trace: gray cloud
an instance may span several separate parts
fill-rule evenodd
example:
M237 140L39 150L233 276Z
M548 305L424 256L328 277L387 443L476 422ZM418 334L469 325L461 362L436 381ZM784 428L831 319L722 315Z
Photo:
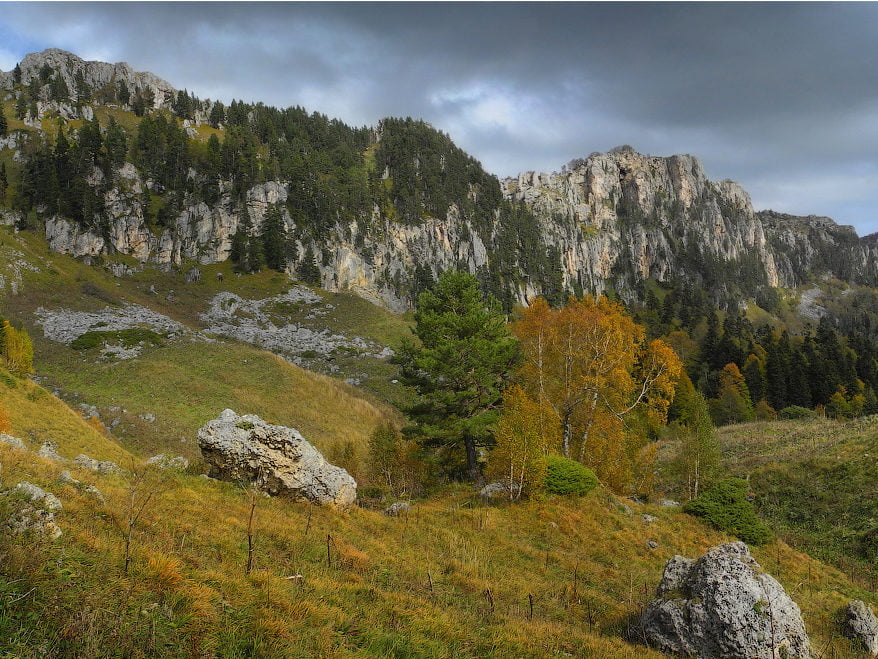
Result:
M386 115L422 117L444 131L500 176L528 169L557 169L567 160L624 142L655 155L688 152L700 156L712 178L736 178L750 190L756 205L791 212L824 214L857 226L861 233L878 231L876 155L878 151L878 4L772 3L539 3L289 4L283 3L5 4L0 24L0 65L33 50L56 45L93 59L123 60L206 97L260 100L277 105L302 105L357 125L372 124Z

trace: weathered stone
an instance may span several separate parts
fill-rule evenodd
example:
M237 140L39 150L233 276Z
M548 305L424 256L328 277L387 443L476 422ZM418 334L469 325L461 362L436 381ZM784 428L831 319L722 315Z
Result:
M58 446L56 442L52 441L47 441L42 444L38 452L38 456L47 459L58 462L62 462L66 460L60 456L57 451Z
M502 480L489 483L480 489L479 493L480 497L490 500L504 498L508 499L510 496L510 487L508 482Z
M182 456L172 456L164 454L158 454L148 459L146 464L155 465L163 469L171 469L184 470L189 467L189 460Z
M344 469L330 464L296 429L267 423L255 415L239 415L227 408L217 418L209 422L198 431L198 441L202 454L210 467L210 475L221 480L251 482L268 494L289 496L308 500L318 504L349 505L356 499L356 482Z
M648 548L652 550L657 549L659 545L657 544L659 543L654 540L649 540L647 543Z
M62 503L56 496L29 482L24 481L17 484L14 490L22 495L28 500L51 512L60 511L63 507Z
M847 637L860 643L865 651L874 656L878 656L878 621L871 607L861 600L852 600L845 611L844 632Z
M63 470L60 474L58 478L60 482L74 486L77 486L81 484L81 481L72 476L71 472L68 470Z
M675 500L666 498L662 498L657 502L659 506L666 507L678 507L681 505L680 502Z
M658 519L656 516L646 513L641 514L641 518L645 524L650 525L656 522Z
M17 449L26 451L27 447L25 443L21 439L4 432L0 434L0 442Z
M649 604L642 618L643 629L650 645L665 652L702 658L775 659L779 657L810 658L810 645L799 608L775 579L763 571L742 542L734 542L712 548L696 561L675 555L667 564L655 600Z
M88 485L85 489L85 493L89 494L102 503L106 503L105 499L102 493L96 486L92 485Z
M388 516L398 517L407 514L411 509L411 505L405 502L395 502L389 506L384 510L384 514Z
M79 454L73 461L76 465L93 472L105 474L117 473L122 471L120 467L115 463L111 461L98 461L84 454Z

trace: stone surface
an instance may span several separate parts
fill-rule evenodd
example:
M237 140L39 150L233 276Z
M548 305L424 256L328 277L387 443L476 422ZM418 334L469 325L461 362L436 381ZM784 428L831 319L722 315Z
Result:
M30 501L51 512L60 511L63 507L62 503L56 496L29 482L21 482L16 485L15 490Z
M490 500L504 498L509 498L510 494L510 490L509 483L501 480L486 484L479 492L480 497Z
M859 642L864 650L873 656L878 656L878 621L870 606L860 600L855 600L850 602L845 611L844 632L847 637Z
M407 514L411 509L411 505L406 502L395 502L389 506L384 510L384 514L388 516L398 517Z
M712 548L697 560L676 556L668 561L655 600L649 604L642 618L643 629L649 644L666 652L701 658L777 659L781 657L796 658L810 658L810 645L799 608L775 579L763 571L743 542L734 542Z
M163 469L173 469L184 470L189 467L189 460L182 456L172 456L164 454L158 454L148 459L146 464L155 465Z
M11 435L4 432L0 434L0 442L17 449L26 451L27 447L23 440L17 437Z
M646 513L641 514L641 518L645 524L650 525L656 522L658 519L656 516Z
M77 465L83 468L96 473L108 474L122 472L121 468L115 463L111 461L98 461L84 454L80 454L72 461Z
M221 480L251 482L268 494L289 496L322 504L346 506L354 502L356 495L356 482L344 469L330 464L297 430L267 423L255 415L239 415L227 408L217 418L209 422L198 431L198 443L203 456L210 467L210 476Z
M60 456L57 451L58 446L56 442L52 441L48 441L43 443L38 451L38 456L47 459L58 462L62 462L66 460Z

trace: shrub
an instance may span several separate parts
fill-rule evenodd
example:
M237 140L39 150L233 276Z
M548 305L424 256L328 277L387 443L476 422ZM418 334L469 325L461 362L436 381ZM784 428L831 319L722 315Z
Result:
M805 419L816 418L817 414L815 411L804 407L793 405L795 406L789 406L782 409L778 412L778 418L787 420L792 419Z
M94 348L106 342L119 341L124 347L130 348L143 342L153 346L162 346L162 337L154 331L143 328L130 328L125 330L107 331L88 331L77 338L69 345L73 350L85 350Z
M770 540L771 532L757 516L754 507L746 498L748 486L745 480L734 478L728 478L718 482L700 495L685 504L682 510L702 519L718 529L734 535L750 544L765 544Z
M554 455L547 458L547 474L545 480L545 489L551 493L565 495L585 495L597 486L598 480L594 472L577 461L559 456Z

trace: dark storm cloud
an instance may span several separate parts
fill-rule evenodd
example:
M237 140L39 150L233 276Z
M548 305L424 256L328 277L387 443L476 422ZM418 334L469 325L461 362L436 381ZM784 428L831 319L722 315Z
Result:
M507 176L526 169L556 169L569 159L624 143L657 155L689 151L701 157L711 177L739 179L753 195L755 205L793 212L825 214L858 226L861 233L878 230L878 45L878 6L871 4L661 4L496 3L412 4L6 4L0 22L0 66L8 66L28 51L56 45L93 59L125 60L205 97L255 99L278 105L300 104L357 125L372 124L384 115L421 116L443 130L495 172Z

